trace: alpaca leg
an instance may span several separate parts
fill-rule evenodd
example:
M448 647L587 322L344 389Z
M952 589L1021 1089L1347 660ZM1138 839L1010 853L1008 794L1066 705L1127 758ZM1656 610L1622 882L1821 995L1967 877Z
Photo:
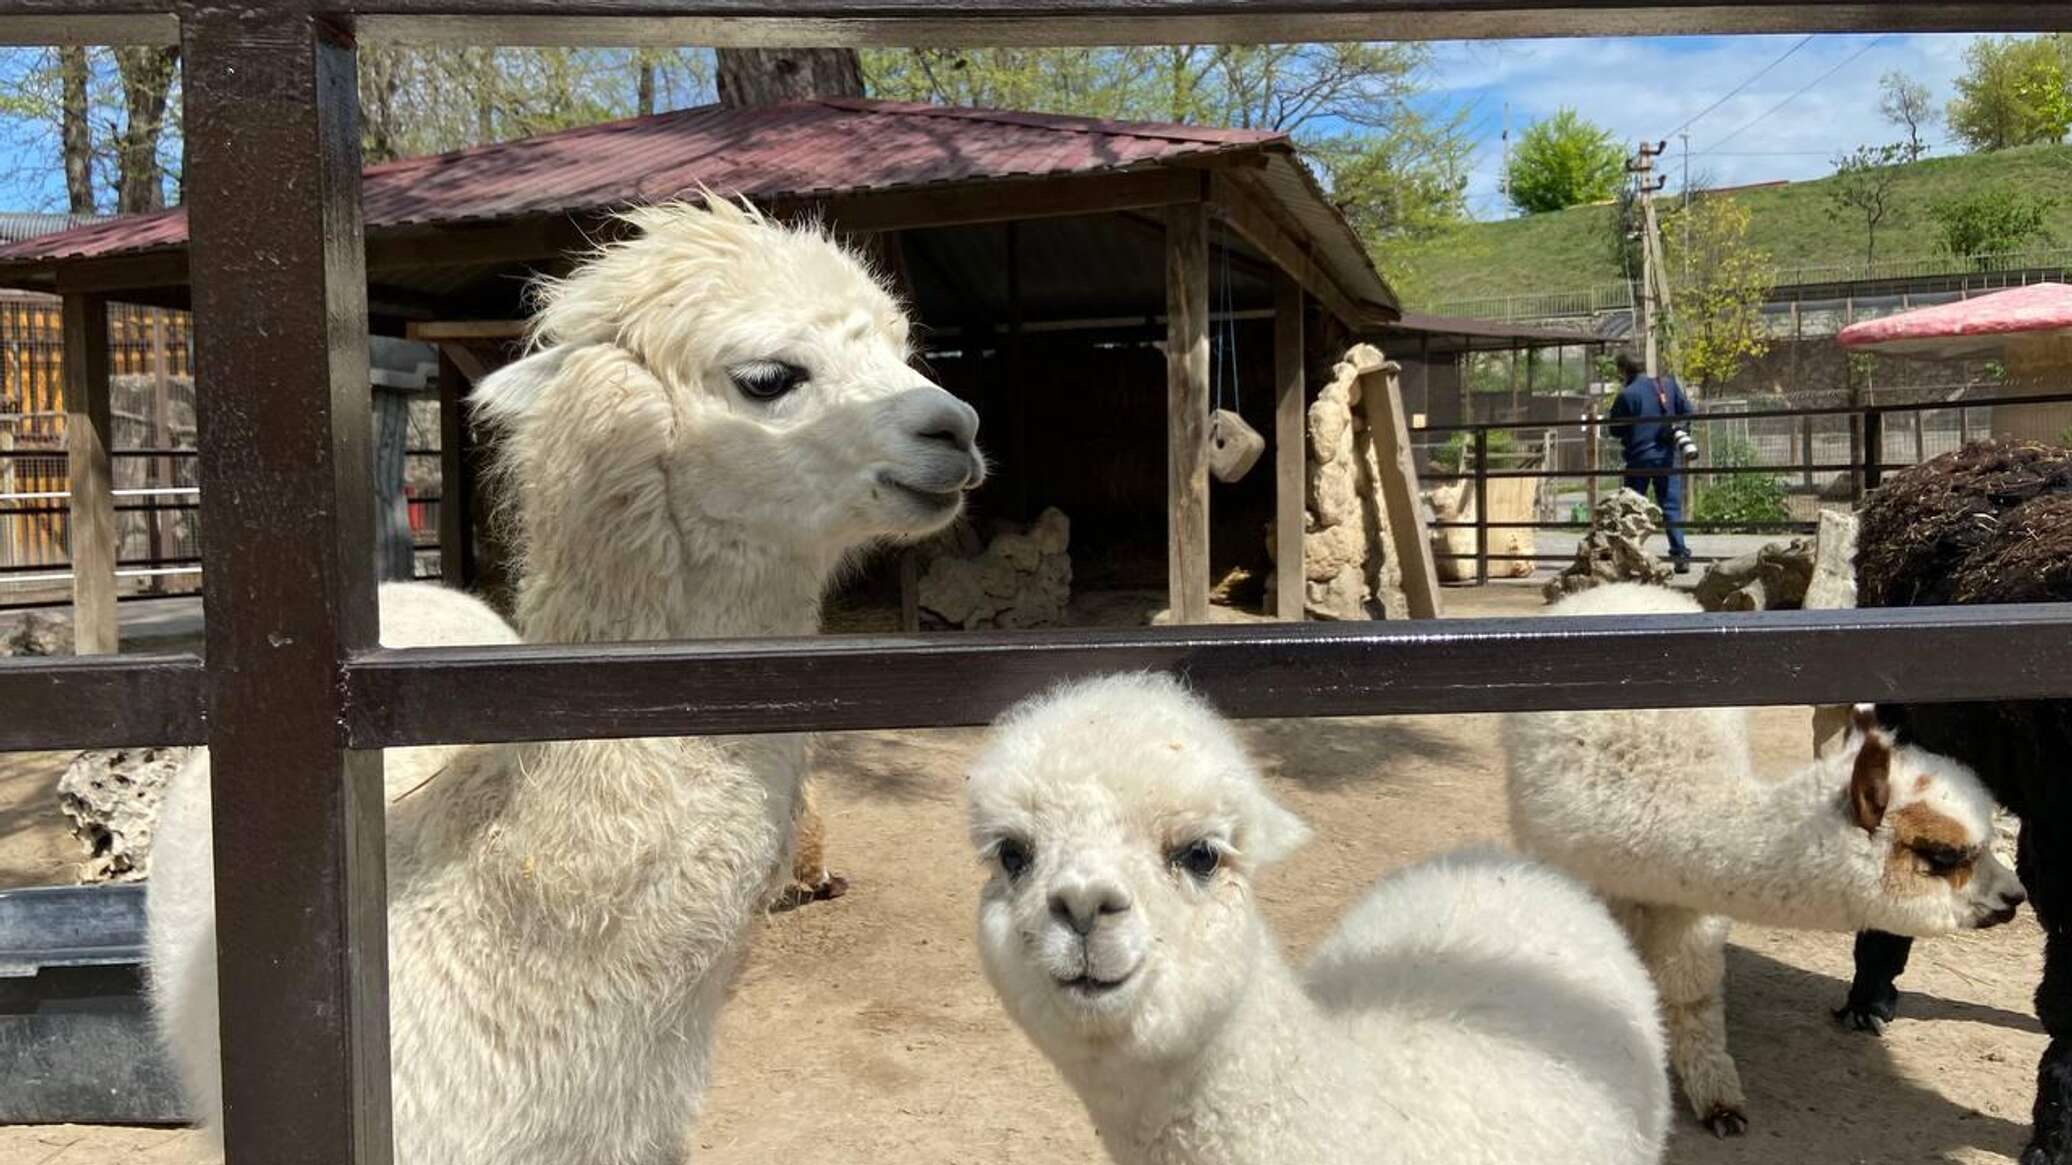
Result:
M793 840L790 884L780 893L777 904L779 908L793 908L810 901L832 899L844 895L848 888L847 880L827 870L825 859L825 822L820 810L816 782L809 778L802 784L793 815Z
M1845 1004L1833 1014L1845 1027L1881 1035L1895 1015L1899 995L1895 981L1906 967L1914 939L1876 931L1863 931L1856 936L1854 948L1854 977Z
M1648 906L1622 912L1661 997L1671 1065L1697 1118L1718 1137L1739 1135L1746 1130L1745 1099L1735 1063L1728 1052L1724 1023L1724 946L1729 924L1725 919L1680 909Z
M2063 840L2041 836L2035 818L2023 822L2018 855L2019 872L2030 894L2030 902L2046 934L2044 973L2035 996L2037 1015L2051 1039L2039 1063L2032 1117L2032 1138L2020 1159L2021 1165L2072 1165L2072 889L2063 871L2044 868L2049 860L2043 855L2059 853Z

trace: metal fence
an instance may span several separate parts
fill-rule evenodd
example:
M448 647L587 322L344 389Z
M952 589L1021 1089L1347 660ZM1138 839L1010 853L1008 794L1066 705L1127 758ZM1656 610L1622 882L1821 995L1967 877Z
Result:
M372 423L364 373L349 357L366 333L365 243L360 215L355 43L384 38L470 43L971 44L1010 38L1053 44L1322 40L1688 32L2072 30L2072 7L2008 0L1673 3L1613 6L1574 0L1284 0L1280 2L972 0L955 8L858 0L312 0L194 4L163 0L0 0L0 41L181 44L197 376L206 394L198 467L208 495L267 501L209 508L203 526L207 656L131 656L0 663L0 748L207 742L214 767L218 991L237 1005L221 1009L227 1146L233 1164L386 1163L390 1142L381 747L421 743L974 725L1062 677L1140 667L1181 672L1232 716L1307 716L1604 707L2066 697L2072 611L2046 605L1646 619L1255 626L748 642L387 650L377 646L368 467L358 462Z
M1623 487L1624 479L1677 475L1685 479L1685 519L1676 524L1687 533L1812 534L1821 508L1850 508L1889 471L1928 461L1977 438L2016 435L2072 416L2072 391L1825 407L1758 408L1739 401L1713 401L1709 410L1681 418L1701 448L1700 458L1685 469L1631 471L1621 467L1617 444L1606 440L1611 421L1592 412L1559 427L1530 419L1422 427L1411 434L1424 466L1420 480L1463 488L1473 500L1473 519L1432 521L1435 531L1474 531L1473 551L1436 550L1439 561L1472 562L1477 583L1488 583L1495 563L1567 563L1570 553L1494 553L1489 542L1493 530L1584 531L1599 500ZM1786 514L1771 518L1692 519L1699 498L1731 477L1767 478L1790 505ZM1493 518L1492 482L1535 482L1530 519ZM1496 434L1537 434L1540 439L1501 452L1491 448ZM1734 556L1693 554L1697 563Z

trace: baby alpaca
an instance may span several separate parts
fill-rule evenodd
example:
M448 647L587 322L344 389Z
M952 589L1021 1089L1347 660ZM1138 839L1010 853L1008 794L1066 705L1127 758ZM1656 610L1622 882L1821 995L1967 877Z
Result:
M1633 1165L1659 1160L1669 1110L1663 1044L1652 986L1616 924L1586 890L1549 869L1492 851L1454 854L1391 875L1351 910L1302 975L1290 970L1252 900L1254 875L1304 840L1304 826L1267 796L1251 759L1215 711L1168 677L1130 674L1077 683L1015 709L1000 722L973 769L969 790L972 837L992 873L980 897L979 944L985 971L1010 1014L1081 1096L1110 1155L1122 1165L1335 1165L1350 1163Z
M1696 1116L1719 1136L1745 1130L1744 1095L1724 1034L1724 948L1729 918L1765 925L1843 931L1874 927L1901 934L1927 935L1994 925L2011 918L2024 893L2016 875L1992 854L1992 800L1971 771L1949 758L1897 744L1862 712L1847 740L1794 774L1774 781L1757 777L1750 758L1747 713L1742 709L1629 709L1511 715L1504 728L1512 830L1521 848L1594 885L1629 930L1662 995L1673 1065ZM1698 613L1703 608L1681 593L1654 586L1615 584L1575 594L1548 608L1552 616Z

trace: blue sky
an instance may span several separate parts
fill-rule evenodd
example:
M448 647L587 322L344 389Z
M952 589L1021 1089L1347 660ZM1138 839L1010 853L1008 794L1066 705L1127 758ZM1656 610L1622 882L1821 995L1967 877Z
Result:
M1877 113L1879 80L1887 71L1900 70L1929 86L1939 109L1953 95L1953 82L1962 72L1969 35L1911 36L1833 35L1444 42L1435 46L1428 101L1438 108L1471 108L1470 136L1478 143L1469 191L1472 213L1484 219L1510 214L1499 193L1505 103L1509 103L1512 135L1566 105L1626 142L1668 137L1671 188L1680 187L1684 158L1676 132L1700 112L1705 115L1689 126L1692 176L1706 175L1714 185L1819 177L1831 171L1832 156L1860 145L1894 142L1904 136ZM1706 109L1772 64L1771 70L1707 114ZM1939 127L1931 140L1941 144L1947 136Z

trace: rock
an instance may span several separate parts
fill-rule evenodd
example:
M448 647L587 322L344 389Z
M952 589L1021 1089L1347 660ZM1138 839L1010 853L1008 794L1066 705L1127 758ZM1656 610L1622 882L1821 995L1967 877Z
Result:
M1819 610L1849 609L1856 607L1856 586L1854 565L1858 520L1854 513L1836 510L1822 509L1816 534L1812 577L1803 600L1803 608Z
M925 566L918 582L918 599L925 626L971 629L1049 627L1063 622L1070 597L1069 521L1063 513L1050 507L1026 530L1003 524L990 543L974 551L948 541Z
M1775 609L1798 609L1813 578L1815 554L1813 540L1804 537L1767 544L1754 553L1710 565L1694 589L1694 595L1708 611L1740 612Z
M195 750L189 747L93 750L81 753L68 767L58 783L59 807L73 821L73 832L89 856L80 864L80 882L140 880L148 874L152 834L165 784Z
M0 635L0 656L47 656L74 654L73 628L69 617L28 611L15 618Z
M1542 588L1543 597L1550 603L1568 595L1612 582L1636 581L1665 586L1673 573L1670 567L1644 550L1645 540L1662 528L1662 511L1653 501L1631 490L1624 489L1601 501L1592 518L1592 526L1579 543L1573 563Z
M1334 369L1333 378L1306 411L1312 456L1307 473L1303 568L1307 614L1313 618L1337 620L1401 617L1407 608L1401 594L1400 575L1387 544L1388 520L1372 438L1357 410L1363 375L1395 373L1375 348L1357 344Z

